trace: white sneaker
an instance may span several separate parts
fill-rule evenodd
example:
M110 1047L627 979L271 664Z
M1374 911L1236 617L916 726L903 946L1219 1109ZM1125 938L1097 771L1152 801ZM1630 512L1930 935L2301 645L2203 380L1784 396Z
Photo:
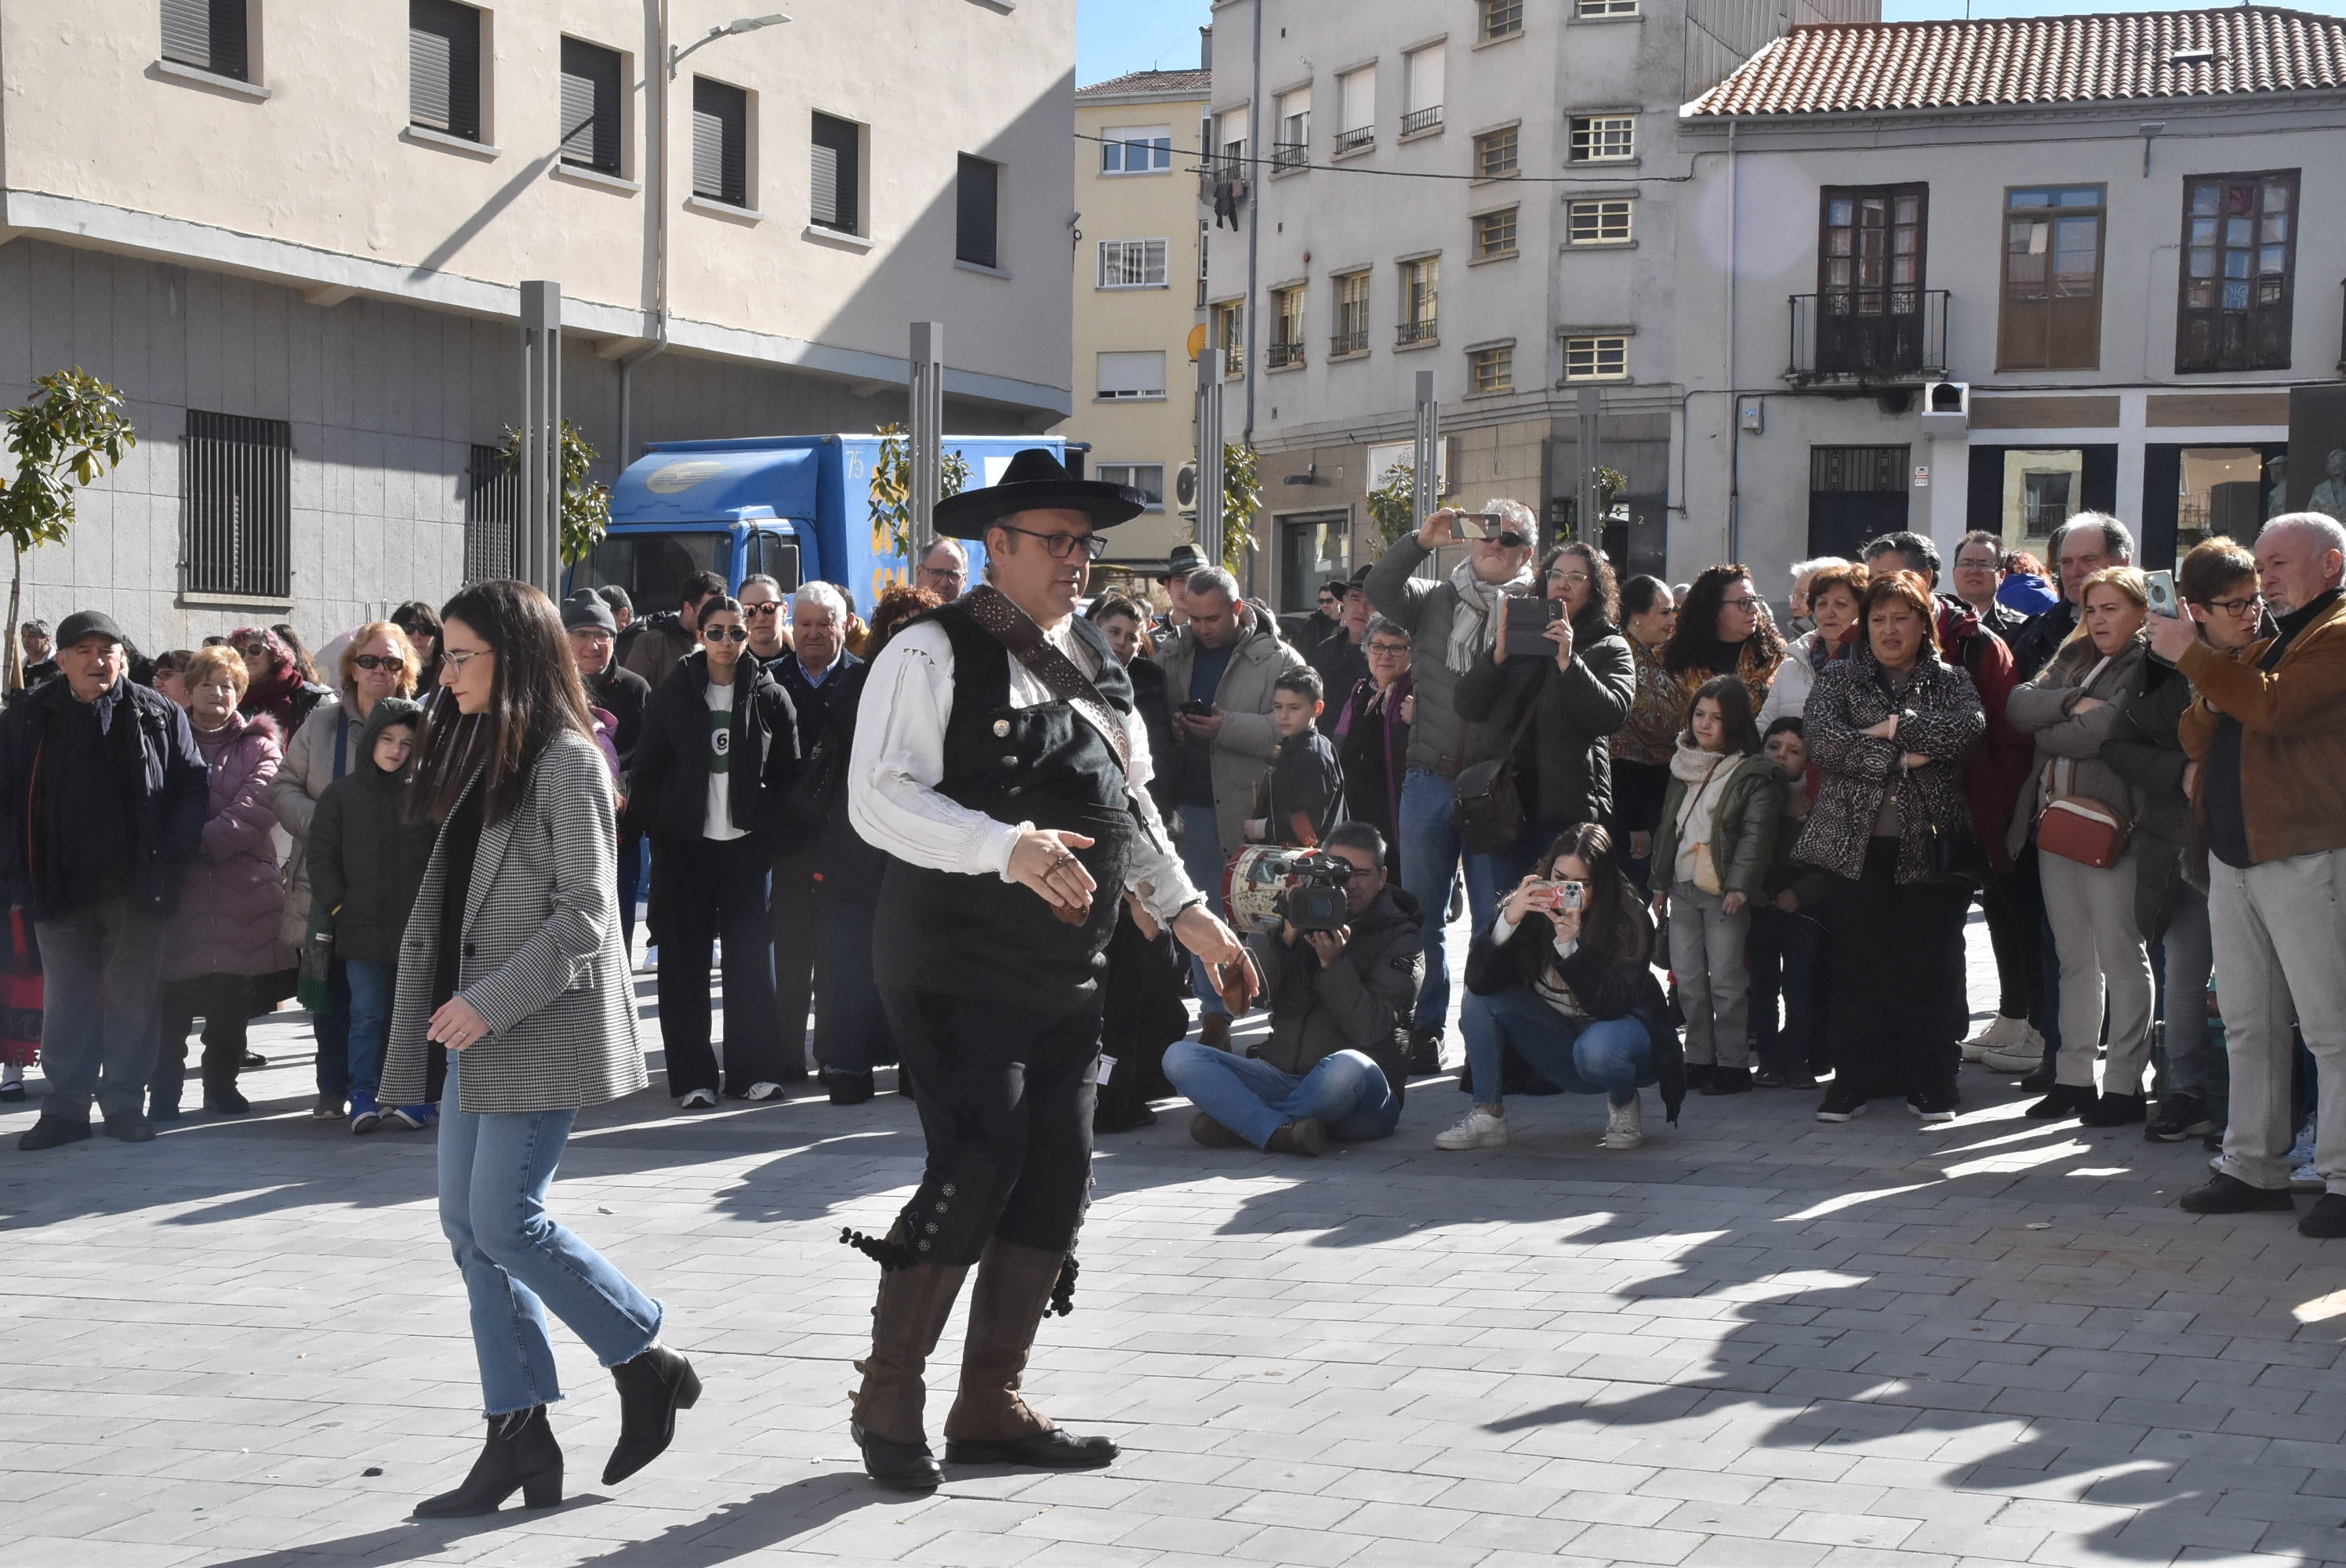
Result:
M2326 1182L2315 1166L2315 1121L2310 1118L2299 1133L2288 1156L2291 1165L2290 1188L2294 1191L2320 1193L2326 1189Z
M1438 1149L1454 1151L1501 1146L1508 1144L1508 1129L1503 1115L1493 1115L1475 1106L1450 1128L1436 1136L1433 1145Z
M768 1081L760 1081L750 1085L743 1096L747 1101L760 1102L780 1096L783 1092L780 1084Z
M1610 1150L1629 1150L1641 1146L1643 1140L1641 1099L1634 1099L1626 1105L1610 1106L1606 1130L1598 1141L1598 1147Z
M681 1109L714 1108L719 1102L714 1093L706 1089L694 1089L679 1098L678 1105Z
M1974 1036L1964 1042L1961 1048L1962 1059L1969 1064L1981 1062L1985 1052L1997 1047L2014 1051L2024 1049L2028 1039L2035 1033L2025 1019L1996 1014Z
M2043 1065L2046 1044L2041 1034L2031 1026L2023 1024L2024 1033L2006 1044L1984 1048L1978 1061L1993 1072L2014 1074L2023 1074L2034 1072Z

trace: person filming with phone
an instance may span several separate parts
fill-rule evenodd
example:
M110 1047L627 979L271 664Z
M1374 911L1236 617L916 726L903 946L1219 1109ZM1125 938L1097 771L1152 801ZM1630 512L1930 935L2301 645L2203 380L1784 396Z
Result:
M1435 1148L1453 1151L1500 1146L1510 1141L1501 1084L1509 1051L1565 1093L1606 1095L1609 1117L1597 1146L1611 1150L1637 1149L1644 1140L1640 1087L1658 1084L1668 1121L1675 1123L1687 1084L1678 1036L1665 1021L1667 1004L1651 966L1656 932L1644 904L1621 867L1608 830L1595 822L1569 826L1507 898L1489 928L1475 936L1465 970L1468 995L1462 1016L1474 1103L1466 1115L1434 1139Z

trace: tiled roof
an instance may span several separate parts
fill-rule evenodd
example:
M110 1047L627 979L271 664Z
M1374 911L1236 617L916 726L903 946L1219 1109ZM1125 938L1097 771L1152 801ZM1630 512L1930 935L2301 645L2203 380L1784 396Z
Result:
M1076 100L1141 94L1183 94L1202 97L1210 95L1211 71L1203 69L1154 70L1137 72L1077 89Z
M2258 5L2226 9L1892 24L1831 25L1801 27L1766 46L1725 81L1681 110L1688 117L1760 116L2096 102L2346 88L2346 19Z

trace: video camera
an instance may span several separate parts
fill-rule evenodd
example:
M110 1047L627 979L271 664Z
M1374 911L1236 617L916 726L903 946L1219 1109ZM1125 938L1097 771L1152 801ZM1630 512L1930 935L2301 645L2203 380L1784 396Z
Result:
M1356 870L1347 859L1325 851L1268 845L1249 847L1232 857L1225 876L1224 901L1233 925L1240 930L1271 934L1290 922L1300 932L1333 932L1349 924L1352 917L1347 890Z

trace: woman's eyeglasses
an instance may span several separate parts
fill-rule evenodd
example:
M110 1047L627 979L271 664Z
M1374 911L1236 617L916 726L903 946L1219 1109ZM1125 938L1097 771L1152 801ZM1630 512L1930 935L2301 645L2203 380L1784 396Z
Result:
M256 642L238 647L236 651L242 657L248 658L269 658L272 657L270 650L266 643Z
M1035 538L1041 541L1047 554L1055 560L1068 560L1079 547L1088 561L1097 561L1105 553L1109 542L1105 535L1097 533L1077 535L1065 534L1048 534L996 524L1005 532Z
M1747 613L1754 613L1759 603L1757 598L1749 596L1726 597L1721 600L1722 607L1734 609Z
M1547 575L1547 580L1571 586L1583 586L1592 582L1592 575L1585 571L1551 570Z
M1411 650L1409 645L1397 643L1382 643L1371 642L1367 647L1367 655L1372 657L1397 657L1408 655Z
M707 641L715 644L730 641L737 643L746 641L749 636L747 629L737 625L729 626L718 626L703 628L702 635Z
M369 670L383 669L399 670L404 668L405 660L398 656L381 656L367 654L360 654L352 657L352 664L360 668Z
M2261 595L2251 595L2245 597L2199 601L2208 608L2238 617L2252 615L2260 609L2264 602Z
M459 672L472 660L485 654L493 653L494 649L486 648L465 650L448 648L443 650L443 655L450 666Z

